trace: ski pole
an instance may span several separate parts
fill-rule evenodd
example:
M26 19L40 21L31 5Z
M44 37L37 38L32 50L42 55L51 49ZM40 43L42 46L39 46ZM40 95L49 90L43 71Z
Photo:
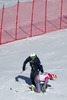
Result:
M20 74L24 72L22 71L21 71Z
M23 69L20 73L20 74L23 73ZM26 67L25 70L27 69Z

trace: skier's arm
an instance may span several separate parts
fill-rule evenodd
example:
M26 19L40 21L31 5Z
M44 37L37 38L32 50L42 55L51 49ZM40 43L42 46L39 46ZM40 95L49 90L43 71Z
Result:
M26 68L26 64L30 61L30 57L29 57L24 61L22 69L24 72Z
M44 72L43 67L44 66L40 65L40 70L43 74Z
M41 64L41 62L39 58L37 57L38 58L39 66L39 70L43 73L44 72L43 67Z
M24 72L26 65L26 61L24 61L22 69Z

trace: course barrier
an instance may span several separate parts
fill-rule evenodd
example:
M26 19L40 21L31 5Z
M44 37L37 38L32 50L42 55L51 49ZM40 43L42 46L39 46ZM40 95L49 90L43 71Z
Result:
M0 45L3 44L17 40L24 39L28 37L31 37L35 36L40 35L54 31L67 28L67 0L33 0L29 2L22 2L18 1L17 4L9 7L5 7L5 6L4 4L2 8L0 8Z

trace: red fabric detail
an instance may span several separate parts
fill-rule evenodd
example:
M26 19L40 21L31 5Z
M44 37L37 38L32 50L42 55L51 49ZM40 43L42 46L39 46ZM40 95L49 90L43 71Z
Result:
M45 79L45 81L48 81L49 79L48 75Z
M53 76L49 73L48 72L49 78L50 80L52 77Z

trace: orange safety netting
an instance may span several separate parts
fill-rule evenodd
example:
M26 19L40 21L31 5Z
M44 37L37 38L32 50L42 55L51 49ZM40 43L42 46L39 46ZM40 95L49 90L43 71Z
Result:
M48 32L56 31L57 30L67 28L67 0L34 0L30 2L20 2L18 1L16 5L9 7L7 7L3 6L0 10L0 44L1 44L17 40L22 39L29 37L35 36L47 33Z

